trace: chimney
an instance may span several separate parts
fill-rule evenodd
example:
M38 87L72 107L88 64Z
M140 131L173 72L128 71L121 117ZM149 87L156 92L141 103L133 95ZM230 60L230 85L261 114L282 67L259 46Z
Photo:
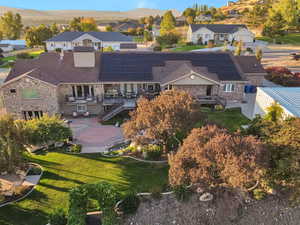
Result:
M87 68L91 68L95 67L95 51L93 47L75 47L73 51L74 62L74 66L76 67Z

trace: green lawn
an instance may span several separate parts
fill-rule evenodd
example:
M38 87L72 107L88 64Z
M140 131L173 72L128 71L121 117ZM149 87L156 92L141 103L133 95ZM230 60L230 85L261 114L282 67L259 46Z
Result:
M181 52L194 50L198 49L202 49L206 47L205 45L192 45L190 46L186 45L182 45L184 46L179 46L176 48L171 50L174 52Z
M167 188L167 178L168 170L167 166L146 164L127 159L119 158L110 159L105 158L98 154L80 155L73 155L55 152L51 152L44 155L37 155L31 156L30 160L43 166L45 170L43 177L36 189L28 198L18 203L0 209L0 225L45 225L47 222L47 214L57 207L62 207L67 208L68 200L68 193L69 189L77 185L101 181L106 181L115 185L122 194L129 190L148 191L153 187L159 186L163 188Z
M2 60L3 63L4 61L4 64L0 66L0 68L9 68L9 64L8 66L7 62L12 61L16 61L16 56L7 56L9 57L4 57ZM35 58L39 56L39 55L45 51L42 50L37 50L39 51L34 51L28 52L29 55L34 57Z
M282 37L276 38L276 41L280 41L283 44L300 45L300 33L291 33L293 34L288 34ZM273 39L272 39L268 37L258 37L257 39L259 40L266 41L270 43L273 43Z
M245 125L249 123L251 121L245 117L241 112L240 108L228 109L224 111L212 111L208 108L203 107L201 110L207 118L208 122L217 124L218 125L226 128L230 131L233 132L240 128L242 126L240 125ZM203 122L198 122L195 127L201 127L203 124Z

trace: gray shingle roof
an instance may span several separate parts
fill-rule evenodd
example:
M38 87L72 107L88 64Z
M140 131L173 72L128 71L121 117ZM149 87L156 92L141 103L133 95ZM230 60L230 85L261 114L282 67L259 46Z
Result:
M58 53L43 53L38 59L27 59L17 60L14 66L7 77L5 82L9 81L26 73L30 76L55 85L62 83L84 83L107 82L125 82L138 81L145 82L147 81L165 83L186 75L193 71L202 75L212 80L219 81L243 81L243 74L237 68L237 60L230 53L216 52L187 52L183 53L143 52L95 52L96 58L96 64L94 68L82 68L74 67L74 63L73 52L64 52L63 60Z
M238 29L242 28L246 28L247 29L246 25L240 24L191 24L190 27L191 25L192 32L194 32L198 30L203 27L204 27L214 32L215 33L234 33L239 30Z
M122 42L131 42L133 41L132 37L124 35L118 32L75 32L67 31L69 32L64 32L59 34L54 37L47 40L46 42L69 42L74 40L85 34L88 34L102 41Z

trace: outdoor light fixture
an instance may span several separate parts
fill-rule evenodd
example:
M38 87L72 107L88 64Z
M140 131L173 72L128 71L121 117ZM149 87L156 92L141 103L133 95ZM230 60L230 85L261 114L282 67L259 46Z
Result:
M191 75L190 77L192 80L195 79L195 75Z

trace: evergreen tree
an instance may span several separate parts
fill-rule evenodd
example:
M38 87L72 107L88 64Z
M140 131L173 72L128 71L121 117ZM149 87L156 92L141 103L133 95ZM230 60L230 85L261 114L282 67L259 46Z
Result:
M295 4L295 0L280 0L275 6L275 10L276 10L281 14L283 18L286 22L286 27L284 28L289 29L295 27L299 21L299 12L297 9L297 4Z
M168 11L164 14L161 24L161 35L167 34L175 28L176 22L175 18L172 13L172 11Z
M263 31L263 35L274 39L279 36L283 36L285 32L285 21L282 15L279 11L274 11L276 10L271 9L269 15L269 17L264 27Z

